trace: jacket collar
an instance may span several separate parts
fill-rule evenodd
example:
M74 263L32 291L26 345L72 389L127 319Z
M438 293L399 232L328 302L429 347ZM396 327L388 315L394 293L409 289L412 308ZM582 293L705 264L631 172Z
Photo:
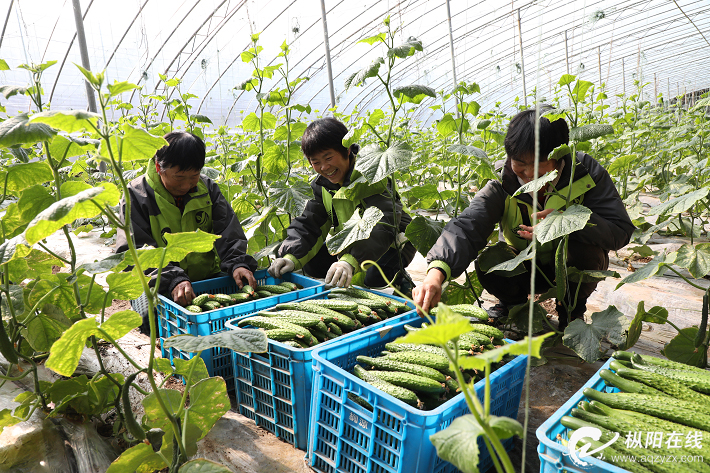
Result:
M511 196L521 187L516 174L512 171L511 160L509 156L505 162L502 174L502 185L505 191ZM567 154L562 158L565 163L561 176L555 187L559 190L563 189L569 185L570 181L570 176L572 165L571 155ZM575 168L574 182L589 173L587 168L580 162L578 153L577 162ZM532 204L532 199L530 195L526 193L516 196L516 198L527 203Z

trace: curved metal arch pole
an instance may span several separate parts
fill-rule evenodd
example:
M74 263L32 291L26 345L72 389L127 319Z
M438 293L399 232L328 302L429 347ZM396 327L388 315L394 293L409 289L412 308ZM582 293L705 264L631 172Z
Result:
M64 66L65 64L74 42L77 37L77 33L75 32L70 42L60 66L50 93L49 100L51 102L53 98L53 95L57 85ZM90 9L93 4L94 0L91 0L87 8L82 17L82 19L85 19Z
M0 35L0 47L2 44L7 25L8 24L14 2L14 0L10 0L10 4L9 4L5 21L3 25L2 33Z
M158 48L156 52L147 65L144 69L145 70L149 69L152 65L155 60L171 38L176 32L177 28L174 28L165 40L162 45ZM200 2L200 0L196 0L196 2L190 9L183 17L178 26L182 24L197 6ZM135 93L137 89L134 89L131 93L128 102L132 102ZM128 79L136 68L134 67L130 74L129 72Z
M150 0L145 0L143 4L139 9L137 13L129 25L125 30L123 35L118 42L115 48L109 58L104 65L104 69L107 69L110 63L117 51L121 44L136 21L141 14L143 10L147 4Z
M207 22L211 20L212 18L217 12L221 6L225 4L228 0L222 0L215 8L196 29L193 34L189 37L182 47L180 48L178 52L165 69L163 74L167 74L170 69L174 63L182 53L182 52L193 39L197 35ZM160 81L157 81L154 88L154 93L157 89Z

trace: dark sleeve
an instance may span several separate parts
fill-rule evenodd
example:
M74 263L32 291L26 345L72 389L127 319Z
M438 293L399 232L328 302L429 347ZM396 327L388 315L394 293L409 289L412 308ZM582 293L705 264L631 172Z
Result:
M291 255L297 259L301 268L305 264L319 251L325 240L325 236L333 225L322 201L321 189L313 187L315 198L308 201L302 215L292 220L286 231L287 235L278 252L279 256Z
M247 254L248 241L241 225L235 213L224 197L218 185L210 179L205 179L208 187L212 204L213 234L222 236L213 243L221 261L220 269L231 275L236 268L244 267L253 272L257 270L257 262L251 255Z
M131 201L131 224L134 242L136 249L140 249L146 246L158 248L158 244L154 239L151 232L150 221L147 212L147 206L141 206L135 192L133 187L129 186L128 191ZM170 297L172 291L176 285L183 281L190 281L185 271L179 266L178 262L169 262L163 269L161 273L159 292L165 296ZM128 250L128 245L125 233L121 229L117 229L116 253L122 253ZM157 272L156 268L150 268L143 271L152 278L149 283L150 287L154 287L156 280ZM120 217L121 221L125 221L125 198L121 201L120 210ZM130 266L128 270L133 269Z
M458 217L451 220L445 227L442 233L426 256L429 264L436 261L445 263L450 269L450 276L454 278L458 277L478 255L481 250L487 245L489 237L495 229L495 225L501 220L505 207L506 194L500 182L491 180L476 194L468 207Z
M393 209L391 193L391 183L388 181L388 187L385 192L368 197L363 200L367 207L376 207L382 211L383 216L378 223L372 230L369 238L365 240L361 240L357 241L348 247L344 252L353 256L360 264L367 260L376 261L380 259L395 241L396 234L391 226L395 226L395 215L400 223L402 219L402 205L398 195Z
M597 246L605 250L617 250L628 244L635 228L629 217L624 204L609 174L598 162L588 155L584 155L581 160L588 170L596 185L584 195L583 205L591 210L592 214L589 220L590 225L574 233L569 237L576 241Z

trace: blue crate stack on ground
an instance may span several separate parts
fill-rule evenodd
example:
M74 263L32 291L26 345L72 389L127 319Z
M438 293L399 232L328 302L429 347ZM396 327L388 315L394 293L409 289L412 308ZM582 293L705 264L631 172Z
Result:
M536 435L539 441L538 450L541 466L540 473L557 473L577 471L582 471L586 473L629 473L625 470L590 456L581 460L588 464L583 467L575 464L569 456L569 449L557 439L558 434L566 441L569 437L567 428L560 423L562 417L570 414L571 410L577 406L579 402L589 400L582 392L587 388L592 388L602 392L618 392L617 388L607 386L598 371L585 385L536 430ZM609 369L610 359L599 369Z
M418 318L415 311L410 311L393 317L306 349L298 349L270 339L267 353L241 353L233 352L233 365L238 410L241 414L255 421L257 425L298 448L303 450L307 449L312 391L312 355L315 349L325 346L329 346L357 335L370 332L379 328ZM243 316L226 322L227 328L236 328ZM327 291L301 300L327 298ZM392 295L369 291L404 302L405 300ZM413 305L408 301L408 306L413 309Z
M284 274L281 279L271 277L266 270L260 270L253 273L259 285L276 284L285 281L292 282L304 288L282 294L241 303L223 308L201 313L193 313L165 297L160 295L160 303L157 308L158 316L159 333L163 358L168 358L172 361L176 357L189 360L194 354L171 348L164 347L162 341L171 336L183 334L200 335L207 335L220 332L226 329L225 324L228 320L270 308L280 303L288 302L314 295L322 292L324 287L322 282L302 275L291 273ZM214 348L203 351L201 355L211 376L222 376L225 380L229 392L234 390L232 359L231 350L224 348ZM215 294L219 293L228 294L239 292L233 277L226 276L192 283L193 289L196 295L206 293Z
M378 357L386 344L406 334L405 324L420 326L424 319L417 318L361 335L316 350L313 356L314 373L308 455L310 465L317 471L323 473L345 472L350 473L450 473L459 471L453 465L440 459L428 437L448 427L455 418L470 413L462 394L431 411L423 411L399 401L351 374L357 355ZM517 418L526 367L526 356L519 356L491 374L491 415ZM483 473L493 464L490 456L479 437L479 468ZM347 397L349 393L365 400L374 408L372 412ZM485 380L475 384L476 393L481 400L484 396ZM513 438L502 441L508 451L513 443Z

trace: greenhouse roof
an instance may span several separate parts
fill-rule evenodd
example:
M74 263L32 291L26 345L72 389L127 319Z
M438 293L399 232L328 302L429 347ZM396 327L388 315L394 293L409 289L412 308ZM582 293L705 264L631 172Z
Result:
M321 2L304 0L130 0L120 3L107 0L82 0L81 4L90 68L95 71L106 69L107 79L142 84L144 93L162 93L164 85L159 75L181 79L181 93L191 93L192 112L207 116L216 124L238 125L243 113L256 109L255 92L234 89L251 75L253 66L242 61L241 53L251 46L251 35L258 32L262 65L283 63L283 58L277 56L284 41L290 46L289 78L309 77L297 86L293 101L323 112L330 106L329 77L326 62L326 43L330 51L335 100L341 113L385 107L388 99L380 83L371 77L362 87L345 88L346 79L386 52L382 43L372 46L359 41L384 31L383 19L388 16L402 43L412 36L422 41L423 49L408 60L398 62L393 72L393 85L420 84L449 92L453 84L452 52L457 80L480 84L481 94L473 97L485 111L500 102L504 112L536 87L542 97L549 97L561 75L570 73L597 84L604 83L608 96L636 93L635 81L646 84L643 95L650 101L655 93L667 98L710 88L710 0L491 1L455 0L362 1L324 0L328 37L325 43ZM57 109L88 107L82 73L71 63L82 64L73 5L80 0L10 0L0 14L3 21L0 55L11 68L0 72L0 85L28 85L29 73L18 65L58 61L43 74L44 99ZM18 94L2 102L10 113L29 109L29 100ZM417 118L430 121L439 112L420 106ZM283 79L276 73L266 87L283 87ZM125 93L123 98L137 106L140 94Z

